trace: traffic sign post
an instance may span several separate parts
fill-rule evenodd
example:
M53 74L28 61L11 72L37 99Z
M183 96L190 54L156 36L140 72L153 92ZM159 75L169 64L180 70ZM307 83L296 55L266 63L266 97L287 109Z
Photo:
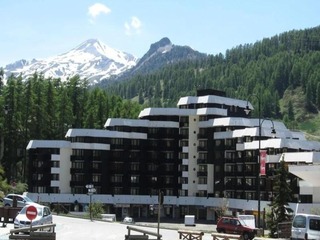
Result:
M90 219L92 222L92 196L96 191L96 189L95 189L93 184L87 184L86 187L88 190L88 194L90 198L89 210L90 214Z
M37 209L35 206L31 205L27 207L26 212L26 217L31 221L30 226L30 233L31 231L32 225L32 221L36 218L37 214L38 214Z
M31 205L32 206L27 207L26 211L26 215L28 219L32 221L33 220L36 218L37 214L37 208L35 206Z

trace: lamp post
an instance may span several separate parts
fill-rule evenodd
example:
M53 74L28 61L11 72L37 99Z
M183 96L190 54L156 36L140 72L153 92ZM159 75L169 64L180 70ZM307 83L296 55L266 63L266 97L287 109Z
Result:
M89 209L90 217L91 222L92 220L92 196L96 191L96 189L95 189L93 184L87 184L86 187L88 190L88 194L90 197Z
M260 98L256 95L252 95L255 96L258 100L258 129L259 133L258 146L258 150L257 167L258 171L257 172L257 191L258 197L257 195L258 201L258 224L258 228L260 228L261 224L260 225L261 212L260 214L261 204L261 189L260 185L261 175L261 128L263 123L265 119L262 120L261 117L261 103ZM272 120L270 120L272 123L272 129L271 133L273 136L274 137L276 133L274 126L274 124ZM246 109L244 110L247 115L249 114L251 110L247 103Z

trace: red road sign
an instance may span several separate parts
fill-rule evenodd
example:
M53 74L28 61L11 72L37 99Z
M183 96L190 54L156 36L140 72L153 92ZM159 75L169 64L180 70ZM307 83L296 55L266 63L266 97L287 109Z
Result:
M31 205L32 206L27 207L26 211L26 215L29 220L31 221L36 218L37 214L37 209L36 207Z

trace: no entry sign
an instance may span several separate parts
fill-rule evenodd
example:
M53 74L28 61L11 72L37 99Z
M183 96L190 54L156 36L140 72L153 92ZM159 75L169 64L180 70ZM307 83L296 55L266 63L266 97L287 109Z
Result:
M37 214L37 208L34 206L31 205L27 207L26 212L26 217L31 221L36 218Z

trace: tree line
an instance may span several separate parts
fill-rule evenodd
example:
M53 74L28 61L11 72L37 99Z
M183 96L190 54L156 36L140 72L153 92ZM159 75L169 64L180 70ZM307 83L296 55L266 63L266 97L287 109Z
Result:
M258 99L249 97L254 94L260 96L261 112L266 117L283 120L288 124L294 124L305 120L308 115L318 113L320 106L320 27L310 28L311 29L289 31L251 44L240 45L227 51L224 55L222 53L208 56L194 61L190 60L169 65L156 72L145 75L136 75L123 81L110 83L101 86L106 87L108 92L119 95L124 98L129 99L137 98L140 104L147 104L159 107L174 106L181 96L195 95L197 89L210 88L225 91L229 97L251 100L256 110L258 106Z
M74 76L63 82L59 79L46 78L41 74L36 73L27 79L23 79L19 76L10 76L4 85L3 72L1 69L0 74L1 79L0 84L0 156L1 166L4 172L0 171L0 176L9 183L26 181L27 171L27 165L26 146L30 140L61 140L65 139L65 134L69 128L86 128L103 129L106 121L109 117L124 118L136 118L141 110L141 106L136 102L123 99L117 95L107 93L104 89L98 88L90 87L85 79L82 79L78 76Z

